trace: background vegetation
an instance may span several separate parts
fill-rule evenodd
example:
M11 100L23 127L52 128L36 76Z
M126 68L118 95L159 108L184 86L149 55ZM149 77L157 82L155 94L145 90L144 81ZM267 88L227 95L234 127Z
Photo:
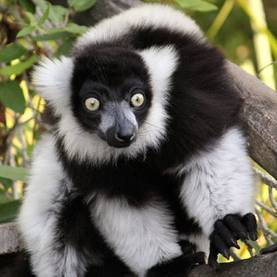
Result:
M31 83L30 72L41 56L58 57L62 55L68 55L76 37L85 32L88 28L72 22L76 15L94 7L96 0L68 0L65 6L57 5L44 0L0 0L0 223L9 222L15 218L23 193L32 151L43 129L41 118L45 103L36 93ZM249 72L256 75L271 87L276 89L277 71L276 61L277 57L277 4L276 0L182 0L172 0L170 1L146 1L150 2L159 2L172 4L191 15L200 25L211 41L219 47L229 59L240 65ZM277 231L276 217L263 209L262 217L271 230ZM266 187L261 185L258 197L259 201L270 206L269 197ZM259 245L263 246L268 242L262 234L260 234ZM249 255L245 246L238 255L245 257Z

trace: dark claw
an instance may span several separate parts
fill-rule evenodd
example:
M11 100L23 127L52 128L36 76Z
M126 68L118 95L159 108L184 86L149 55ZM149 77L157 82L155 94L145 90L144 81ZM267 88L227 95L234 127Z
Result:
M224 240L228 247L234 247L238 249L240 248L236 241L236 239L231 232L224 224L222 221L223 220L217 220L217 222L215 224L215 230L218 235Z
M226 259L229 259L230 255L230 252L228 247L219 235L215 234L213 234L212 237L212 244L218 252L219 253L223 255Z
M255 214L249 213L244 216L243 215L242 221L246 227L249 234L250 239L254 241L256 241L258 237L257 232L257 224L256 219L254 215Z
M246 229L241 222L240 217L236 215L230 215L232 214L226 216L225 215L224 222L230 230L235 232L237 235L239 239L246 240L248 239L248 234Z

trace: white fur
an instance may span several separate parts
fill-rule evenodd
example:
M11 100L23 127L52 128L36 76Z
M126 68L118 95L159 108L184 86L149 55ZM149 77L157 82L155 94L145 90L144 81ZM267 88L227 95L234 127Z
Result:
M95 205L91 209L92 217L96 225L104 236L105 239L119 257L140 277L144 277L147 270L158 263L181 255L181 249L177 242L177 235L172 225L173 218L162 203L158 201L154 201L142 208L137 208L130 206L125 199L113 199L97 196Z
M166 127L169 116L166 111L166 107L169 95L169 91L171 86L171 76L175 71L178 65L178 55L176 51L173 46L167 46L165 47L152 47L148 49L144 50L139 53L142 57L147 67L150 74L150 80L153 93L153 98L149 114L145 121L146 121L140 131L146 135L147 137L151 138L152 143L150 146L154 147L158 149L159 145L166 135Z
M110 41L121 37L128 33L132 27L141 27L164 28L187 35L195 36L196 38L204 40L202 32L193 20L182 12L165 5L155 4L145 4L138 7L130 9L111 18L102 21L93 27L84 35L80 37L76 45L76 49L79 49L89 44L93 44L101 42Z
M78 277L77 271L80 272L86 268L82 261L82 257L78 256L73 249L68 246L65 248L63 253L56 251L54 243L57 232L56 228L57 220L57 214L61 208L59 201L64 198L62 185L61 181L64 179L63 172L60 164L57 160L54 148L55 141L50 135L46 135L39 143L34 153L34 160L30 175L28 186L18 220L19 229L25 243L26 248L31 254L31 261L34 272L38 277L63 276L63 274L68 277Z
M247 155L245 139L238 128L232 128L226 132L213 148L192 158L191 161L181 168L178 169L178 174L185 173L186 177L181 189L180 196L184 205L188 210L189 215L197 219L205 235L209 236L213 230L213 226L216 220L221 219L226 215L232 213L237 213L241 215L251 212L253 212L255 195L256 190L254 184L253 174L250 161Z
M63 57L59 59L51 59L44 57L39 65L35 67L33 74L33 83L40 95L50 102L51 106L53 106L56 115L61 115L69 109L70 105L70 97L71 93L70 84L71 79L73 70L73 62L71 58Z

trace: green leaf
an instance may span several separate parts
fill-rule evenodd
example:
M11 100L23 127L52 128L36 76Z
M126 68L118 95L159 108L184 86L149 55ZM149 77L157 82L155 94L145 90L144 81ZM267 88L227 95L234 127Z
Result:
M28 173L27 169L26 169L22 167L13 167L4 165L0 165L0 175L1 177L15 181L26 181L27 179Z
M75 11L80 12L84 11L90 8L95 5L96 1L97 0L68 0L68 2L69 6L73 8Z
M13 221L16 217L19 211L20 205L21 205L21 201L19 200L14 200L0 205L0 223L4 223Z
M82 26L74 23L70 23L64 28L58 28L50 30L49 32L45 34L39 35L32 37L34 40L39 41L44 41L62 39L66 39L70 36L74 35L75 36L82 34L86 32L88 28L86 26Z
M70 37L66 39L65 39L62 44L58 49L56 55L58 57L62 55L68 56L68 54L69 56L73 46L73 44L75 40L71 37Z
M35 55L33 55L28 59L23 62L18 63L14 65L4 67L0 69L0 74L5 76L9 76L13 74L19 75L29 68L35 63L37 62L39 58Z
M9 198L5 190L0 188L0 205L8 202L11 201L10 196Z
M61 22L64 22L65 18L68 16L69 12L69 10L61 6L57 5L51 5L50 7L49 18L51 21L55 23L60 25Z
M65 31L75 34L79 34L77 35L85 33L88 29L88 27L79 25L74 23L69 23L64 29Z
M42 16L38 22L38 25L41 26L42 26L47 19L48 19L50 11L50 4L48 4L47 7L44 12Z
M68 37L69 36L68 32L64 31L64 29L58 28L57 29L53 29L49 31L49 32L45 34L39 35L32 37L35 41L47 41L51 40L64 39Z
M176 3L182 8L196 11L205 12L217 10L217 6L213 4L203 0L175 0Z
M35 32L36 27L31 25L25 27L20 31L19 32L17 35L17 38L23 37L28 35L32 33L34 30Z
M4 187L6 189L10 188L12 186L13 182L12 180L6 178L0 177L0 182ZM1 188L0 191L1 193Z
M9 81L0 83L0 100L5 106L10 108L16 112L21 113L21 114L24 112L25 108L25 101L21 87L19 86L19 82L15 80L11 81ZM1 177L10 178L3 175L3 173L5 168L6 167L2 168L4 166L0 166L0 175ZM9 170L11 169L7 168L7 171L10 172Z
M48 6L49 8L49 18L52 22L60 25L60 23L64 21L65 17L69 14L68 8L67 10L65 7L58 5L53 5L47 1L43 0L33 0L36 5L40 8L43 13L44 13Z
M27 49L24 48L24 47L17 43L11 43L7 45L6 46L6 47L0 50L0 62L6 62L4 63L10 62L10 61L18 58L27 53Z
M28 23L29 23L28 25L32 26L36 26L37 24L37 20L34 14L31 13L27 11L25 11L25 14L28 19Z
M31 13L35 13L35 5L31 2L33 1L27 0L19 0L19 3L23 9Z

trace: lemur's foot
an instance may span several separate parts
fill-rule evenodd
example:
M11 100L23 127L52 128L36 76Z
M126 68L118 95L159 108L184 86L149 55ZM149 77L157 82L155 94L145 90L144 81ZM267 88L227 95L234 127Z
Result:
M229 214L225 216L222 220L218 220L215 222L214 229L210 237L210 253L208 261L209 264L217 268L217 255L222 254L225 258L229 259L230 255L230 247L235 247L239 249L237 242L238 238L244 241L248 239L257 240L257 225L255 216L251 212L243 216L240 216L236 214Z
M186 277L193 267L194 267L200 264L204 264L205 262L205 254L202 252L197 252L192 254L186 255L182 255L178 257L163 263L155 266L148 270L146 277Z

